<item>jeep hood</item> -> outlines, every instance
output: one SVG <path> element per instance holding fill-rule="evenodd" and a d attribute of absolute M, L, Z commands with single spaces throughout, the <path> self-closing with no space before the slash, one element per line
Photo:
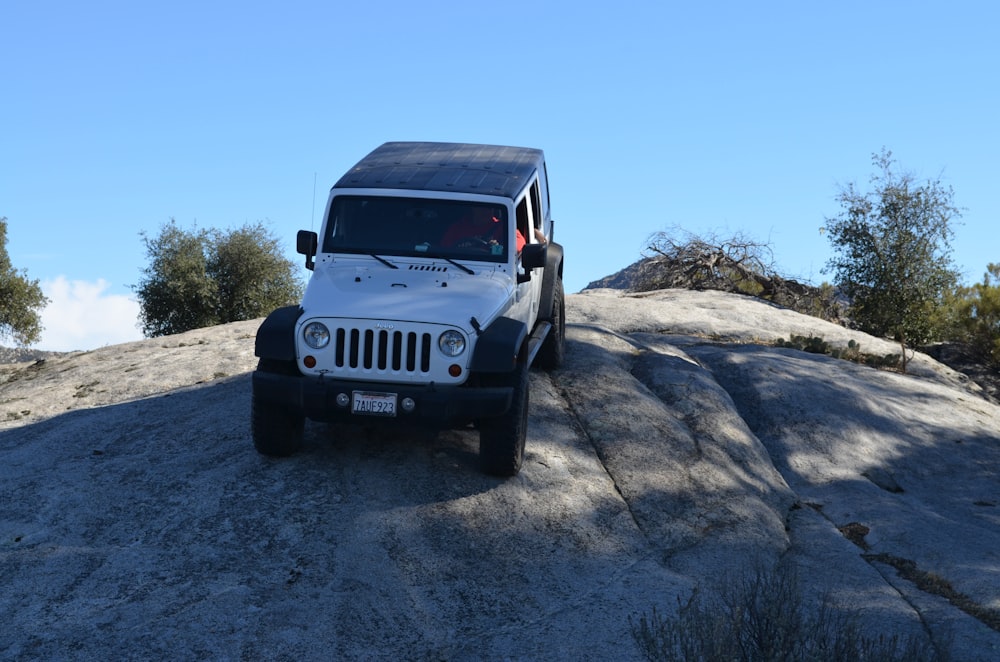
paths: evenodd
<path fill-rule="evenodd" d="M 326 318 L 376 319 L 453 325 L 472 333 L 470 319 L 474 317 L 485 326 L 508 309 L 513 301 L 514 290 L 511 278 L 505 273 L 493 271 L 479 272 L 474 275 L 459 273 L 452 267 L 447 270 L 419 265 L 401 263 L 397 270 L 378 265 L 371 267 L 329 266 L 324 268 L 318 264 L 301 303 L 305 313 L 300 319 Z"/>

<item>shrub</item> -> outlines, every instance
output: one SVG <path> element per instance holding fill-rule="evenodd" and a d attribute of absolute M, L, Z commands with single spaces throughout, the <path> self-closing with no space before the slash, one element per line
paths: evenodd
<path fill-rule="evenodd" d="M 629 269 L 630 288 L 637 291 L 677 288 L 697 290 L 717 290 L 757 297 L 800 312 L 836 322 L 842 318 L 843 311 L 833 288 L 827 284 L 817 288 L 780 275 L 774 263 L 771 245 L 738 232 L 730 236 L 720 236 L 715 234 L 697 235 L 675 226 L 650 236 L 646 250 L 648 256 Z"/>
<path fill-rule="evenodd" d="M 735 582 L 725 577 L 716 592 L 704 593 L 696 589 L 687 601 L 678 600 L 677 614 L 665 615 L 654 609 L 635 620 L 630 618 L 631 634 L 645 658 L 651 662 L 682 661 L 724 662 L 820 661 L 835 660 L 916 662 L 946 659 L 946 654 L 929 648 L 926 641 L 916 636 L 901 640 L 898 636 L 867 635 L 856 619 L 833 608 L 827 599 L 816 609 L 809 609 L 802 595 L 796 573 L 758 566 L 740 573 Z"/>
<path fill-rule="evenodd" d="M 811 353 L 828 355 L 834 358 L 842 359 L 880 369 L 899 369 L 901 358 L 899 354 L 876 355 L 863 353 L 860 344 L 853 340 L 849 341 L 847 346 L 843 348 L 834 348 L 826 341 L 820 337 L 812 337 L 792 335 L 790 341 L 780 337 L 775 343 L 775 347 L 794 349 Z"/>
<path fill-rule="evenodd" d="M 261 317 L 278 307 L 299 301 L 303 286 L 296 277 L 293 264 L 282 255 L 280 243 L 262 223 L 250 224 L 225 233 L 215 230 L 182 230 L 172 219 L 156 237 L 143 236 L 149 259 L 140 282 L 135 288 L 140 305 L 140 316 L 146 337 L 157 337 L 215 325 Z"/>

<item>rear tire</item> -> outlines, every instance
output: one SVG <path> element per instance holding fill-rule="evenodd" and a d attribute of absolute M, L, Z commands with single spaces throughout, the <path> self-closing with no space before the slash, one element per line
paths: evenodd
<path fill-rule="evenodd" d="M 514 371 L 502 378 L 503 384 L 513 386 L 512 406 L 504 416 L 483 419 L 479 421 L 480 438 L 480 462 L 483 472 L 490 475 L 505 477 L 514 476 L 520 471 L 524 457 L 529 405 L 529 376 L 528 365 L 518 364 Z"/>
<path fill-rule="evenodd" d="M 542 370 L 551 371 L 561 366 L 564 357 L 565 347 L 565 299 L 562 278 L 557 278 L 554 284 L 552 311 L 548 320 L 552 326 L 536 357 L 536 362 Z"/>
<path fill-rule="evenodd" d="M 255 391 L 252 393 L 251 410 L 251 423 L 253 442 L 257 451 L 262 454 L 275 457 L 288 457 L 300 448 L 304 435 L 304 416 L 290 412 L 286 408 L 261 400 Z M 286 366 L 273 361 L 266 361 L 262 359 L 259 363 L 258 370 L 288 374 L 294 369 L 294 374 L 299 374 L 294 365 Z"/>

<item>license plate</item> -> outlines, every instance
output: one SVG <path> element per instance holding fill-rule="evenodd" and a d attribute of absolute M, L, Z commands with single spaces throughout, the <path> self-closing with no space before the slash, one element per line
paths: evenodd
<path fill-rule="evenodd" d="M 392 417 L 396 416 L 396 407 L 397 395 L 393 393 L 371 392 L 354 391 L 352 401 L 352 413 L 363 415 Z"/>

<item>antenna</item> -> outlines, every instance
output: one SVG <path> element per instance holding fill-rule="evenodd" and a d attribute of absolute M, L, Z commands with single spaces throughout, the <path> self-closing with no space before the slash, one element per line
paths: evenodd
<path fill-rule="evenodd" d="M 312 201 L 312 214 L 311 221 L 310 230 L 315 231 L 315 204 L 316 196 L 317 174 L 314 170 L 314 181 Z"/>

